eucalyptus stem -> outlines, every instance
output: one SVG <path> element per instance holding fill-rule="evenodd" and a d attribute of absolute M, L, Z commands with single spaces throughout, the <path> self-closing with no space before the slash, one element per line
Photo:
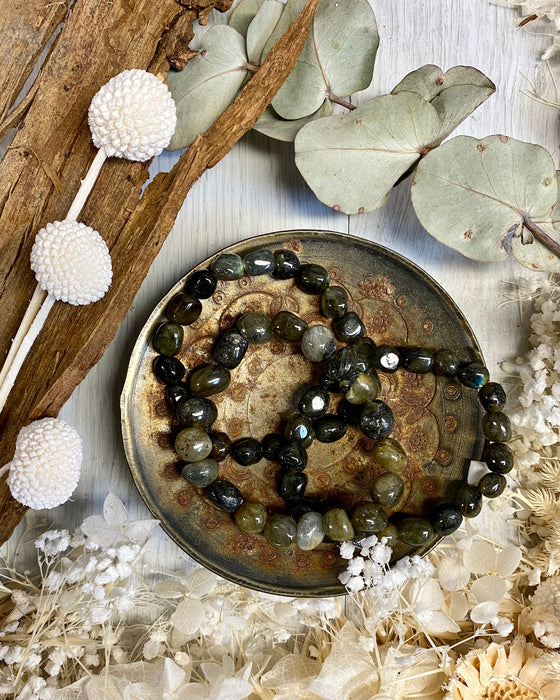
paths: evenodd
<path fill-rule="evenodd" d="M 349 101 L 342 98 L 333 93 L 329 90 L 327 94 L 327 98 L 332 102 L 340 105 L 352 111 L 357 107 Z"/>
<path fill-rule="evenodd" d="M 530 219 L 524 215 L 522 224 L 534 235 L 537 240 L 541 243 L 549 250 L 558 257 L 560 257 L 560 244 L 552 238 Z"/>

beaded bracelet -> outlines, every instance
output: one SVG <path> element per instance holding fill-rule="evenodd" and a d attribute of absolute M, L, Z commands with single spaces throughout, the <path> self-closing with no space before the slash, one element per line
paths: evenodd
<path fill-rule="evenodd" d="M 212 262 L 211 269 L 194 272 L 187 279 L 184 290 L 171 299 L 165 311 L 169 321 L 156 328 L 152 345 L 160 354 L 154 361 L 154 373 L 166 386 L 166 399 L 171 410 L 184 426 L 175 439 L 175 451 L 187 462 L 181 473 L 188 482 L 199 487 L 214 506 L 233 514 L 238 528 L 247 534 L 256 535 L 263 531 L 269 543 L 280 548 L 297 543 L 302 550 L 316 548 L 325 537 L 338 542 L 375 534 L 393 547 L 399 539 L 409 546 L 425 545 L 436 535 L 449 535 L 459 527 L 463 517 L 475 517 L 482 508 L 482 495 L 492 499 L 502 493 L 507 483 L 504 475 L 514 467 L 511 450 L 504 444 L 511 436 L 509 420 L 502 411 L 507 397 L 500 384 L 489 382 L 488 371 L 480 361 L 460 365 L 455 354 L 445 348 L 435 352 L 421 348 L 396 348 L 376 344 L 364 335 L 365 327 L 357 314 L 348 311 L 348 296 L 343 288 L 329 285 L 328 270 L 316 264 L 303 265 L 292 251 L 262 249 L 245 255 L 222 254 Z M 462 483 L 453 503 L 444 503 L 433 509 L 429 520 L 407 515 L 397 525 L 390 523 L 384 507 L 395 508 L 404 493 L 404 483 L 399 474 L 406 465 L 407 457 L 401 446 L 389 437 L 394 423 L 390 408 L 377 398 L 381 388 L 376 370 L 390 374 L 401 368 L 420 375 L 431 371 L 448 378 L 457 377 L 464 386 L 479 389 L 479 400 L 487 412 L 482 421 L 482 431 L 487 440 L 483 457 L 489 469 L 476 486 Z M 272 433 L 262 439 L 242 438 L 233 444 L 224 433 L 207 434 L 218 415 L 216 405 L 207 397 L 222 391 L 230 384 L 230 371 L 240 364 L 250 344 L 265 344 L 275 335 L 287 341 L 300 342 L 303 354 L 312 362 L 322 362 L 324 371 L 319 384 L 306 390 L 298 402 L 298 413 L 289 419 L 284 436 Z M 186 369 L 175 356 L 181 350 L 184 326 L 195 322 L 202 310 L 201 300 L 213 295 L 218 280 L 237 280 L 244 275 L 270 274 L 277 279 L 296 278 L 299 287 L 307 293 L 319 295 L 322 314 L 331 320 L 336 339 L 348 345 L 339 349 L 332 331 L 324 325 L 309 326 L 292 312 L 280 311 L 272 320 L 263 314 L 247 313 L 238 320 L 237 328 L 225 331 L 214 346 L 213 363 L 194 370 L 187 385 L 181 382 Z M 334 442 L 346 434 L 347 425 L 355 425 L 376 442 L 373 451 L 374 460 L 387 471 L 377 478 L 372 487 L 373 502 L 359 502 L 350 517 L 343 508 L 329 508 L 323 515 L 305 501 L 307 449 L 315 437 L 322 442 Z M 219 463 L 229 455 L 242 466 L 254 465 L 263 458 L 280 463 L 283 472 L 277 488 L 286 503 L 288 514 L 277 513 L 269 516 L 263 504 L 244 500 L 239 490 L 232 482 L 219 477 Z M 339 416 L 326 413 L 332 392 L 345 394 Z"/>

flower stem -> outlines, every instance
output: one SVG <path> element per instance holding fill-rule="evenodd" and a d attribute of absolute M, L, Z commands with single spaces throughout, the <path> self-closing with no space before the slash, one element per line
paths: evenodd
<path fill-rule="evenodd" d="M 541 243 L 549 250 L 558 257 L 560 257 L 560 244 L 552 238 L 530 219 L 524 215 L 522 224 L 534 235 L 537 240 Z"/>
<path fill-rule="evenodd" d="M 332 102 L 340 105 L 352 111 L 357 107 L 349 101 L 342 98 L 333 93 L 329 90 L 327 94 L 327 98 Z"/>
<path fill-rule="evenodd" d="M 80 213 L 95 183 L 103 164 L 107 157 L 104 147 L 100 148 L 90 166 L 85 178 L 81 182 L 80 187 L 70 207 L 66 216 L 66 220 L 76 220 Z"/>

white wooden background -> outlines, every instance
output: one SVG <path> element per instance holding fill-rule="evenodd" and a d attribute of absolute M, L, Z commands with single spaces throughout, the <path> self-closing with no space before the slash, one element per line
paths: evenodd
<path fill-rule="evenodd" d="M 516 303 L 503 304 L 504 296 L 519 279 L 536 275 L 512 261 L 493 265 L 472 262 L 432 239 L 420 226 L 409 202 L 409 181 L 394 190 L 382 210 L 355 217 L 335 212 L 318 202 L 301 178 L 293 162 L 293 147 L 252 132 L 221 162 L 194 186 L 183 206 L 173 230 L 143 284 L 125 320 L 103 358 L 73 394 L 60 415 L 76 427 L 84 441 L 83 475 L 71 502 L 52 511 L 28 514 L 28 525 L 40 517 L 56 527 L 74 528 L 88 515 L 100 512 L 106 493 L 112 490 L 123 500 L 132 518 L 151 517 L 132 481 L 122 447 L 120 431 L 119 397 L 133 344 L 151 309 L 170 287 L 194 265 L 228 244 L 262 233 L 295 228 L 327 229 L 356 235 L 391 248 L 421 266 L 449 292 L 467 317 L 483 349 L 492 377 L 500 378 L 499 362 L 514 357 L 522 347 L 527 318 Z M 370 0 L 377 18 L 380 40 L 372 88 L 354 99 L 358 103 L 367 97 L 389 92 L 404 75 L 425 63 L 435 63 L 445 70 L 457 64 L 472 65 L 486 73 L 497 85 L 497 92 L 456 131 L 478 137 L 498 133 L 547 146 L 558 163 L 558 112 L 533 100 L 522 92 L 530 86 L 524 76 L 534 78 L 539 56 L 550 40 L 536 32 L 537 28 L 517 29 L 518 12 L 487 0 Z M 159 528 L 147 552 L 147 565 L 158 571 L 195 566 Z M 154 162 L 154 169 L 169 170 L 178 155 L 165 153 Z M 20 526 L 9 544 L 13 546 L 22 531 Z M 211 21 L 224 22 L 221 16 Z"/>

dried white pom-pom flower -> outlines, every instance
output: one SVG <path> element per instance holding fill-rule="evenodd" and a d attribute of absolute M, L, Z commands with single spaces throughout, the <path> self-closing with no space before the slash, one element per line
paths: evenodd
<path fill-rule="evenodd" d="M 82 458 L 81 440 L 77 432 L 64 421 L 54 418 L 46 418 L 35 421 L 20 430 L 17 439 L 14 457 L 11 463 L 7 482 L 13 497 L 25 506 L 36 509 L 53 508 L 67 501 L 75 489 L 78 483 Z"/>
<path fill-rule="evenodd" d="M 31 253 L 31 266 L 41 287 L 57 299 L 76 305 L 86 305 L 103 297 L 108 290 L 112 277 L 111 258 L 107 247 L 99 233 L 82 223 L 66 220 L 49 223 L 38 232 Z"/>
<path fill-rule="evenodd" d="M 115 156 L 137 161 L 145 161 L 158 154 L 168 145 L 175 130 L 176 122 L 176 111 L 175 104 L 167 87 L 154 75 L 138 68 L 124 71 L 111 79 L 96 93 L 90 105 L 88 118 L 94 144 L 98 148 L 103 148 L 108 156 Z"/>

